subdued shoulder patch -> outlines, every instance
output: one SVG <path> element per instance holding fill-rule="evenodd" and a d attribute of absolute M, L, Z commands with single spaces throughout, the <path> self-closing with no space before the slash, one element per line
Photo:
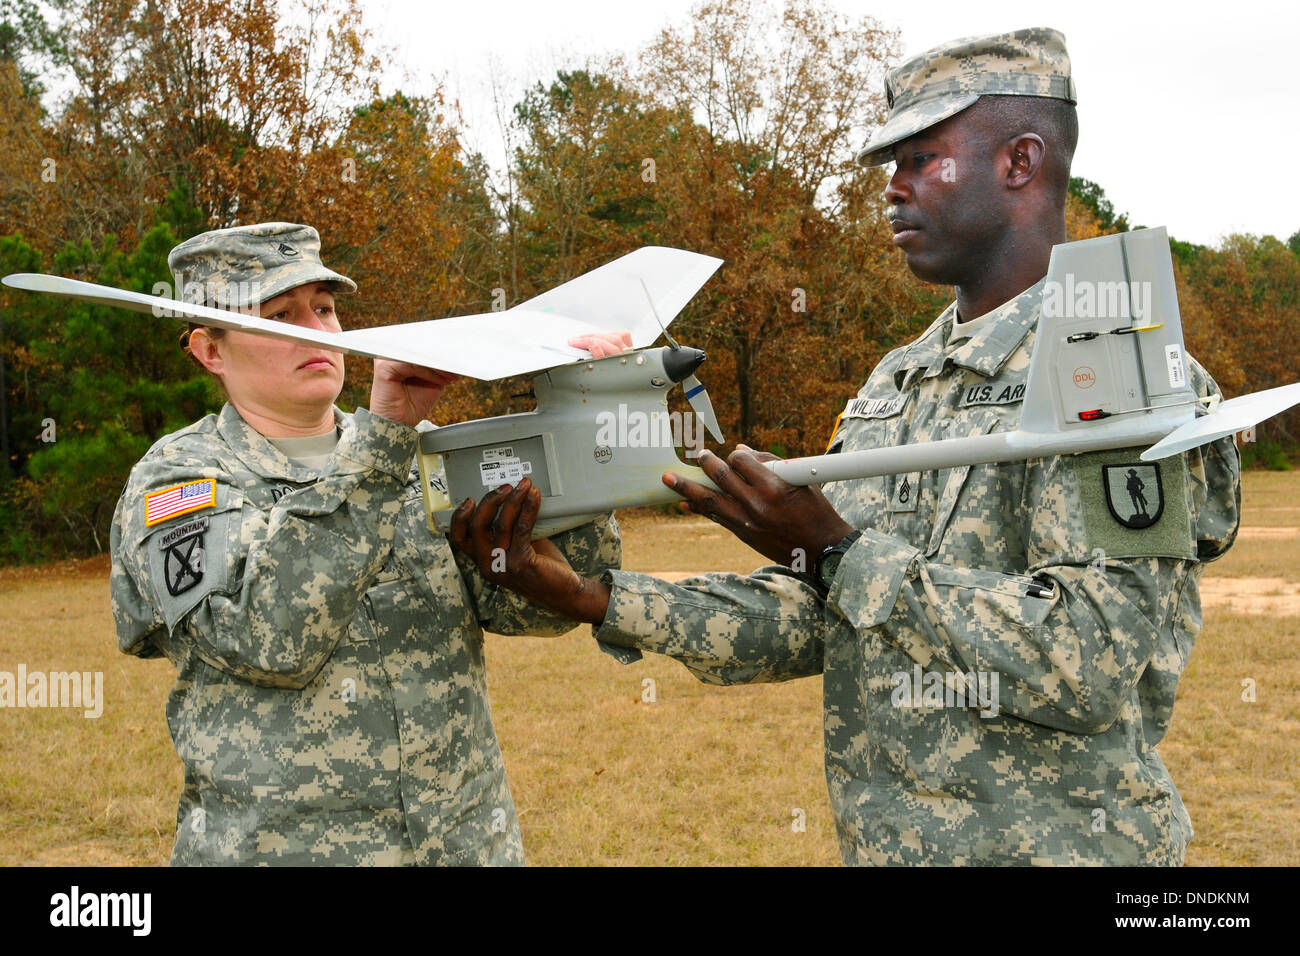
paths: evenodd
<path fill-rule="evenodd" d="M 1081 498 L 1088 551 L 1099 548 L 1110 557 L 1161 556 L 1190 559 L 1196 556 L 1186 492 L 1186 470 L 1181 455 L 1150 463 L 1141 461 L 1137 448 L 1076 455 L 1072 461 Z"/>
<path fill-rule="evenodd" d="M 1135 530 L 1142 530 L 1156 524 L 1161 518 L 1164 507 L 1160 463 L 1146 463 L 1136 461 L 1102 466 L 1103 489 L 1111 515 L 1123 526 Z"/>
<path fill-rule="evenodd" d="M 157 540 L 158 548 L 164 552 L 163 563 L 163 577 L 168 593 L 175 598 L 201 583 L 205 572 L 205 554 L 204 539 L 209 520 L 205 517 L 188 522 L 177 528 L 160 534 Z"/>

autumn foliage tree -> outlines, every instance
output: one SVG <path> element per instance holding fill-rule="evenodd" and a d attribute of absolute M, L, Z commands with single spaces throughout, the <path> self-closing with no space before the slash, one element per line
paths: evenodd
<path fill-rule="evenodd" d="M 663 31 L 634 70 L 614 60 L 595 70 L 561 72 L 550 85 L 536 84 L 515 109 L 523 140 L 515 156 L 521 242 L 537 262 L 524 272 L 552 284 L 648 242 L 676 246 L 721 257 L 726 263 L 679 319 L 678 334 L 711 353 L 704 375 L 726 430 L 749 442 L 792 449 L 809 449 L 821 441 L 836 412 L 893 335 L 914 327 L 929 298 L 898 264 L 884 228 L 881 172 L 854 168 L 852 153 L 881 114 L 881 75 L 897 39 L 869 18 L 853 23 L 813 3 L 795 0 L 779 10 L 759 3 L 707 4 L 696 9 L 688 25 Z"/>
<path fill-rule="evenodd" d="M 456 137 L 443 116 L 440 97 L 378 96 L 378 67 L 354 1 L 310 5 L 305 26 L 286 25 L 268 0 L 230 4 L 196 0 L 66 0 L 64 31 L 75 88 L 57 115 L 45 117 L 14 63 L 0 63 L 0 123 L 31 132 L 4 160 L 0 205 L 11 240 L 5 271 L 51 271 L 149 293 L 169 279 L 165 254 L 176 242 L 204 229 L 268 220 L 309 221 L 323 233 L 325 260 L 357 278 L 363 292 L 340 307 L 352 326 L 443 316 L 460 293 L 453 257 L 461 238 L 452 210 L 465 178 Z M 27 296 L 6 291 L 0 301 L 7 308 L 0 369 L 6 368 L 7 479 L 0 508 L 20 527 L 0 548 L 31 556 L 31 541 L 40 540 L 43 554 L 90 552 L 104 547 L 112 505 L 130 467 L 155 438 L 219 406 L 219 394 L 181 354 L 173 325 L 147 327 L 137 315 Z M 57 422 L 57 443 L 44 440 L 30 425 L 34 415 Z M 364 402 L 365 385 L 354 379 L 348 398 Z M 367 368 L 354 361 L 352 375 L 368 380 Z M 43 183 L 42 168 L 57 171 Z"/>
<path fill-rule="evenodd" d="M 664 30 L 645 57 L 640 85 L 671 110 L 694 118 L 664 157 L 656 188 L 672 213 L 673 232 L 684 246 L 719 256 L 727 261 L 682 329 L 721 359 L 709 373 L 729 369 L 734 387 L 721 390 L 720 410 L 739 437 L 754 444 L 808 452 L 821 442 L 834 417 L 833 405 L 855 392 L 880 344 L 875 315 L 864 315 L 864 287 L 889 297 L 912 286 L 905 280 L 889 289 L 880 279 L 903 277 L 890 263 L 878 197 L 885 183 L 878 170 L 856 170 L 851 161 L 867 130 L 883 118 L 882 78 L 886 63 L 897 54 L 897 38 L 868 17 L 853 23 L 823 6 L 793 0 L 779 10 L 757 3 L 710 3 L 697 8 L 687 26 Z M 859 269 L 842 270 L 848 259 Z"/>

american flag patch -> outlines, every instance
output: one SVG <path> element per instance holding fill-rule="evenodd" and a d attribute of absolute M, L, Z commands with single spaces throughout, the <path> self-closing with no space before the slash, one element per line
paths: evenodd
<path fill-rule="evenodd" d="M 215 505 L 215 481 L 211 479 L 192 482 L 145 494 L 145 518 L 146 526 L 151 526 L 176 516 L 185 514 Z"/>

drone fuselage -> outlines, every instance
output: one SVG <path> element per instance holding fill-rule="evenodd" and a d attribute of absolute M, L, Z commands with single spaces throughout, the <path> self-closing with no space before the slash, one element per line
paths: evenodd
<path fill-rule="evenodd" d="M 679 378 L 687 377 L 676 358 L 685 352 L 663 346 L 551 368 L 532 379 L 537 403 L 535 411 L 455 424 L 423 432 L 420 444 L 420 467 L 430 528 L 446 533 L 454 507 L 466 498 L 480 499 L 494 488 L 529 478 L 542 495 L 535 537 L 547 537 L 619 508 L 657 504 L 681 500 L 660 478 L 667 470 L 714 487 L 702 470 L 679 459 L 677 445 L 698 453 L 704 430 L 691 412 L 669 412 L 667 396 Z"/>

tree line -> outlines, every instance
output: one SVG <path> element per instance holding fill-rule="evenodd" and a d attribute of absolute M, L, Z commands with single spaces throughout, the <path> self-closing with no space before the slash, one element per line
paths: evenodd
<path fill-rule="evenodd" d="M 505 308 L 642 245 L 669 245 L 717 256 L 726 262 L 674 324 L 674 336 L 710 354 L 702 372 L 727 435 L 785 455 L 819 452 L 838 411 L 883 354 L 921 332 L 950 300 L 949 291 L 915 281 L 890 240 L 882 170 L 854 168 L 851 156 L 884 117 L 883 74 L 899 58 L 900 38 L 871 18 L 847 19 L 819 0 L 703 2 L 682 22 L 667 25 L 634 62 L 599 54 L 502 97 L 498 131 L 508 151 L 497 167 L 466 146 L 469 132 L 445 94 L 381 93 L 381 61 L 356 0 L 313 0 L 290 22 L 270 0 L 57 0 L 43 9 L 30 0 L 0 0 L 0 272 L 50 272 L 148 293 L 170 280 L 165 258 L 172 245 L 204 230 L 267 220 L 307 222 L 321 231 L 324 262 L 358 281 L 359 293 L 338 303 L 345 327 L 364 327 Z M 176 322 L 5 289 L 0 298 L 0 562 L 93 554 L 105 549 L 112 510 L 131 466 L 158 437 L 221 407 L 220 390 L 180 352 Z M 1215 249 L 1172 240 L 1187 345 L 1231 395 L 1293 381 L 1300 243 L 1300 232 L 1288 241 L 1235 235 Z M 461 382 L 439 404 L 442 422 L 526 409 L 522 384 Z M 1130 228 L 1096 183 L 1072 180 L 1066 223 L 1072 240 Z M 365 403 L 369 363 L 349 359 L 343 408 Z M 1290 441 L 1294 418 L 1262 427 L 1254 455 Z"/>

